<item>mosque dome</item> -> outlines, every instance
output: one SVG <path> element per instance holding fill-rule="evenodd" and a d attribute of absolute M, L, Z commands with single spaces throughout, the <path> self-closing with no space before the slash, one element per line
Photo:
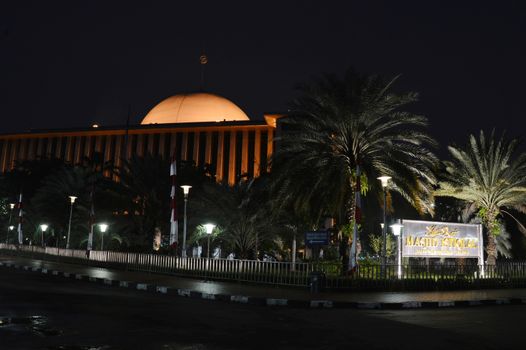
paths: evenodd
<path fill-rule="evenodd" d="M 170 97 L 162 101 L 153 108 L 144 118 L 140 124 L 189 123 L 213 122 L 228 121 L 246 121 L 250 120 L 246 114 L 235 104 L 229 100 L 218 95 L 207 93 L 192 93 L 188 94 L 181 94 Z"/>

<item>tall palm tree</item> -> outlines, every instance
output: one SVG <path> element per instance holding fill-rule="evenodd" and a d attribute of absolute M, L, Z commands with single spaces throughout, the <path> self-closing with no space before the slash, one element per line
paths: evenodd
<path fill-rule="evenodd" d="M 359 184 L 366 185 L 371 189 L 380 190 L 376 177 L 386 175 L 392 177 L 392 188 L 421 212 L 432 212 L 431 200 L 435 182 L 434 169 L 438 161 L 430 149 L 436 143 L 425 131 L 427 121 L 426 117 L 403 111 L 409 104 L 417 101 L 417 94 L 412 92 L 399 94 L 390 91 L 397 78 L 386 80 L 378 76 L 363 76 L 349 69 L 342 79 L 328 75 L 300 87 L 301 96 L 294 101 L 290 112 L 283 121 L 283 138 L 278 139 L 278 149 L 272 161 L 273 173 L 276 178 L 274 192 L 285 201 L 290 199 L 305 211 L 318 215 L 328 214 L 341 218 L 341 224 L 354 222 L 355 215 L 355 193 L 360 188 Z"/>
<path fill-rule="evenodd" d="M 443 196 L 435 198 L 435 219 L 447 222 L 457 222 L 475 224 L 482 224 L 480 217 L 476 216 L 472 206 L 463 201 L 453 197 L 441 197 Z M 503 221 L 499 230 L 501 232 L 496 237 L 496 243 L 497 255 L 507 258 L 512 258 L 512 250 L 511 233 L 507 231 L 505 223 Z"/>
<path fill-rule="evenodd" d="M 526 233 L 526 229 L 513 214 L 512 211 L 526 213 L 526 154 L 517 152 L 518 139 L 513 139 L 509 141 L 505 140 L 503 135 L 497 140 L 492 132 L 488 139 L 481 130 L 478 140 L 474 135 L 470 135 L 468 143 L 464 149 L 452 146 L 448 148 L 453 160 L 444 162 L 446 169 L 445 180 L 440 182 L 439 189 L 435 192 L 435 196 L 448 196 L 457 198 L 465 201 L 469 213 L 476 214 L 481 220 L 488 232 L 488 242 L 486 250 L 488 255 L 487 261 L 488 265 L 494 265 L 497 257 L 497 238 L 502 230 L 502 219 L 505 214 L 517 223 L 521 232 Z"/>

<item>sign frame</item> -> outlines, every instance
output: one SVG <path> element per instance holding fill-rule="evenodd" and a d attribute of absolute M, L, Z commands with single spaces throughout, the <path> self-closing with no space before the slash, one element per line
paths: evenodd
<path fill-rule="evenodd" d="M 478 265 L 483 266 L 484 264 L 484 242 L 482 228 L 482 224 L 468 224 L 464 223 L 442 222 L 436 221 L 414 220 L 405 220 L 401 221 L 404 226 L 401 233 L 401 239 L 402 245 L 401 250 L 402 256 L 406 257 L 423 258 L 478 258 Z M 476 238 L 478 239 L 477 256 L 471 255 L 466 256 L 458 255 L 453 255 L 449 256 L 445 255 L 432 254 L 428 255 L 416 255 L 408 254 L 405 250 L 406 243 L 405 239 L 407 234 L 405 225 L 408 223 L 412 223 L 437 226 L 441 226 L 468 227 L 476 229 Z"/>

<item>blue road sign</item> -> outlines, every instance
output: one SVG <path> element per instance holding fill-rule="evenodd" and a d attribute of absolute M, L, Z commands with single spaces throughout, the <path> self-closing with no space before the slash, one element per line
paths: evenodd
<path fill-rule="evenodd" d="M 328 231 L 311 231 L 309 232 L 305 232 L 305 242 L 307 246 L 320 245 L 328 245 L 329 239 L 329 235 Z"/>

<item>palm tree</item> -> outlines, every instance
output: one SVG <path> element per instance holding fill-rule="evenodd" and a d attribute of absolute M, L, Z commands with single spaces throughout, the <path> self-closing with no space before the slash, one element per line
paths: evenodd
<path fill-rule="evenodd" d="M 112 186 L 111 190 L 114 207 L 111 211 L 118 212 L 117 229 L 123 238 L 138 248 L 151 247 L 152 238 L 156 227 L 166 236 L 169 231 L 170 205 L 169 195 L 171 187 L 169 174 L 170 162 L 158 156 L 148 154 L 143 157 L 135 156 L 128 160 L 123 160 L 121 168 L 113 168 L 113 173 L 120 181 Z M 192 185 L 192 198 L 200 191 L 202 183 L 215 182 L 207 167 L 196 167 L 194 163 L 189 161 L 179 161 L 177 165 L 177 179 L 178 185 Z M 178 186 L 176 189 L 177 207 L 182 209 L 183 203 L 183 192 Z M 194 201 L 191 199 L 189 207 L 190 217 L 192 221 L 195 215 L 192 211 Z M 183 211 L 178 211 L 180 217 Z M 182 218 L 178 219 L 182 222 Z"/>
<path fill-rule="evenodd" d="M 208 234 L 204 225 L 202 224 L 196 226 L 194 231 L 189 237 L 187 242 L 189 247 L 196 246 L 200 246 L 204 243 L 206 247 L 205 250 L 208 250 L 208 242 L 210 242 L 210 246 L 216 244 L 221 246 L 222 241 L 220 238 L 223 232 L 222 228 L 219 226 L 214 227 L 211 234 Z M 210 252 L 212 255 L 213 250 L 210 248 Z M 202 251 L 202 255 L 207 256 Z M 225 248 L 230 248 L 229 246 Z"/>
<path fill-rule="evenodd" d="M 477 215 L 488 232 L 488 242 L 486 250 L 488 255 L 487 264 L 494 265 L 497 257 L 497 238 L 502 232 L 502 219 L 505 214 L 517 223 L 521 232 L 526 233 L 526 229 L 512 213 L 512 211 L 526 213 L 526 153 L 517 154 L 518 139 L 513 139 L 509 141 L 505 140 L 503 135 L 496 141 L 493 131 L 488 139 L 481 130 L 478 140 L 474 135 L 470 135 L 468 143 L 464 149 L 452 146 L 448 148 L 453 160 L 444 162 L 446 169 L 445 180 L 440 182 L 439 189 L 435 192 L 435 196 L 448 196 L 460 199 L 465 202 L 468 213 Z"/>
<path fill-rule="evenodd" d="M 94 183 L 100 188 L 104 180 L 101 174 L 83 166 L 65 166 L 44 178 L 40 186 L 31 200 L 29 210 L 33 212 L 33 220 L 36 228 L 39 224 L 43 222 L 50 224 L 53 229 L 62 234 L 67 230 L 70 201 L 69 196 L 74 195 L 78 197 L 75 203 L 72 218 L 72 246 L 77 247 L 83 243 L 83 239 L 86 238 L 89 231 L 89 216 L 91 206 L 90 195 L 90 189 Z M 96 214 L 100 217 L 105 211 L 102 204 L 108 202 L 102 198 L 96 198 L 102 196 L 101 191 L 97 191 L 95 201 L 101 205 L 96 206 Z"/>
<path fill-rule="evenodd" d="M 203 184 L 203 192 L 196 195 L 193 204 L 194 210 L 207 214 L 199 216 L 202 221 L 211 220 L 217 224 L 222 233 L 217 238 L 221 240 L 241 258 L 249 258 L 251 254 L 255 255 L 259 251 L 263 244 L 268 242 L 272 234 L 272 221 L 264 188 L 256 183 L 262 180 L 253 180 L 243 180 L 231 187 L 226 184 L 208 183 Z"/>
<path fill-rule="evenodd" d="M 44 181 L 64 166 L 63 161 L 56 159 L 49 159 L 43 158 L 41 159 L 24 161 L 15 164 L 15 168 L 3 174 L 0 178 L 0 198 L 9 198 L 9 202 L 16 202 L 20 193 L 23 193 L 23 234 L 26 238 L 30 237 L 32 233 L 47 217 L 42 217 L 38 211 L 33 207 L 33 199 L 44 184 Z M 57 202 L 51 202 L 50 210 L 56 206 Z M 16 210 L 13 214 L 19 214 Z M 15 238 L 16 232 L 12 237 Z"/>
<path fill-rule="evenodd" d="M 417 101 L 417 94 L 412 92 L 399 94 L 390 91 L 397 78 L 385 80 L 377 76 L 362 76 L 349 69 L 342 80 L 328 74 L 310 84 L 301 86 L 301 96 L 293 102 L 291 111 L 283 121 L 283 138 L 278 139 L 278 149 L 272 161 L 273 173 L 276 177 L 274 192 L 284 203 L 291 201 L 295 207 L 314 216 L 331 215 L 340 218 L 340 224 L 353 223 L 355 218 L 355 193 L 361 188 L 364 193 L 368 188 L 380 190 L 375 177 L 384 175 L 391 176 L 393 181 L 392 188 L 422 213 L 432 211 L 431 200 L 435 180 L 434 171 L 437 161 L 430 149 L 436 142 L 424 131 L 428 121 L 425 117 L 404 111 L 408 104 Z"/>
<path fill-rule="evenodd" d="M 23 193 L 24 207 L 27 209 L 28 204 L 33 196 L 42 185 L 43 180 L 53 173 L 60 169 L 65 164 L 61 161 L 56 159 L 41 159 L 37 160 L 26 161 L 16 164 L 15 168 L 5 173 L 0 176 L 0 198 L 7 198 L 14 203 L 21 191 Z"/>
<path fill-rule="evenodd" d="M 457 222 L 473 224 L 482 224 L 480 217 L 476 216 L 471 206 L 463 201 L 453 197 L 437 197 L 435 201 L 435 219 L 447 222 Z M 499 229 L 500 234 L 496 236 L 496 243 L 497 255 L 507 258 L 512 258 L 512 252 L 511 233 L 507 230 L 504 222 L 502 222 Z M 459 259 L 464 260 L 464 257 Z"/>
<path fill-rule="evenodd" d="M 121 168 L 114 169 L 114 173 L 120 180 L 110 191 L 113 197 L 112 202 L 115 206 L 114 210 L 119 212 L 116 231 L 121 233 L 123 237 L 127 237 L 135 249 L 146 247 L 150 247 L 155 229 L 159 228 L 162 233 L 168 231 L 169 217 L 169 194 L 170 186 L 168 173 L 169 162 L 160 157 L 148 154 L 143 157 L 135 156 L 128 160 L 123 160 Z"/>

